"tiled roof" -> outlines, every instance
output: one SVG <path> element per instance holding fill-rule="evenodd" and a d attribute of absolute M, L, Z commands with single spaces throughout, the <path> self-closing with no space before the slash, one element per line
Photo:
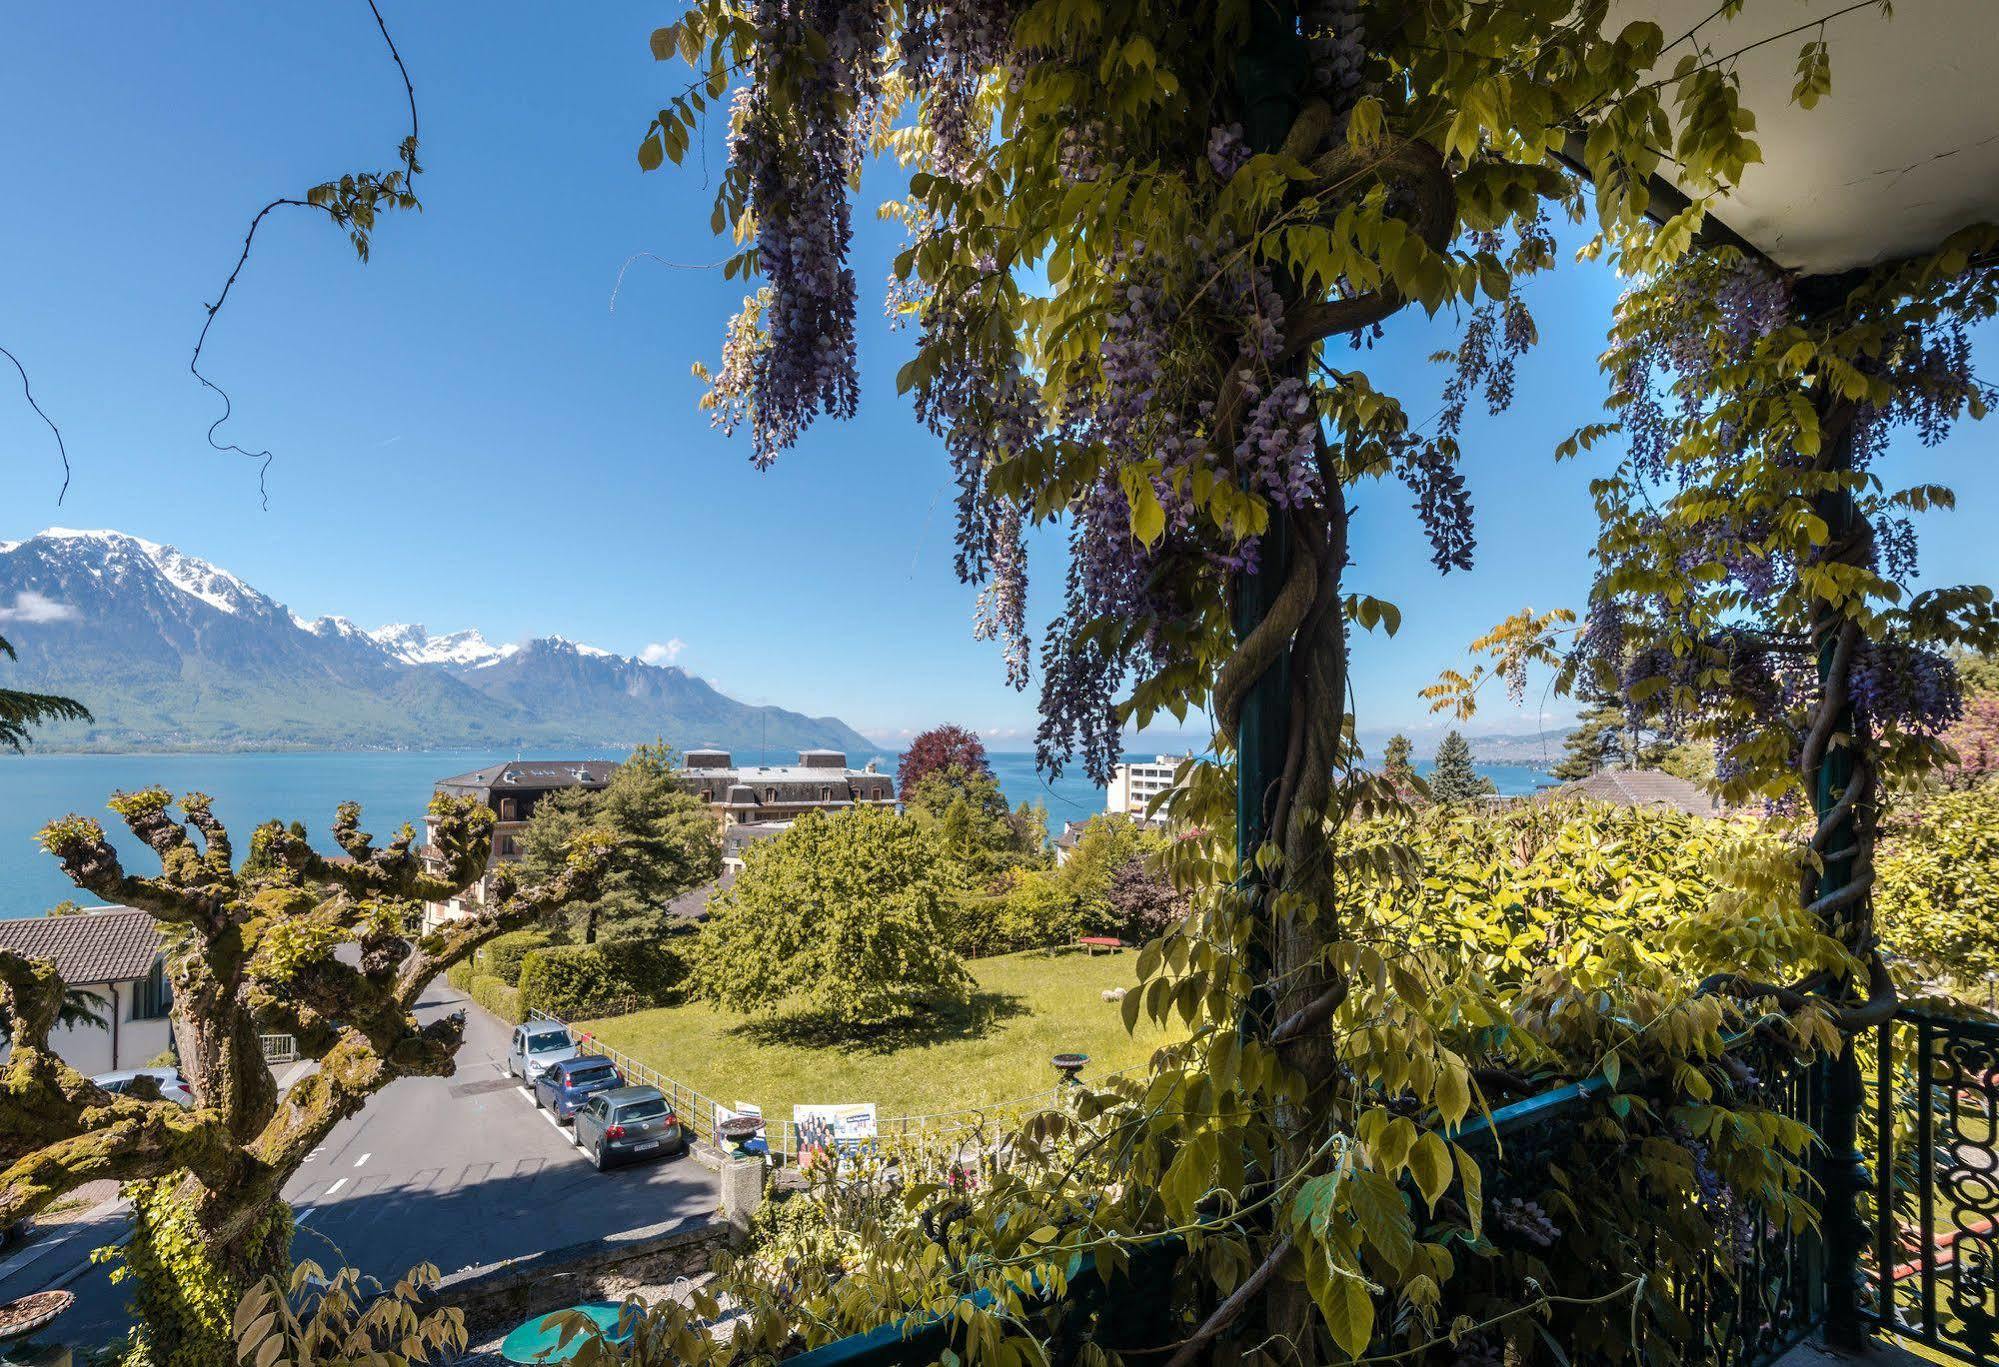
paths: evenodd
<path fill-rule="evenodd" d="M 1617 770 L 1605 769 L 1587 778 L 1569 783 L 1553 790 L 1551 796 L 1581 798 L 1635 807 L 1661 807 L 1696 816 L 1714 816 L 1720 809 L 1716 799 L 1696 784 L 1660 770 Z"/>
<path fill-rule="evenodd" d="M 146 912 L 116 907 L 61 916 L 0 920 L 0 948 L 27 958 L 52 960 L 64 982 L 74 985 L 137 980 L 147 976 L 161 951 L 161 936 L 156 921 Z"/>

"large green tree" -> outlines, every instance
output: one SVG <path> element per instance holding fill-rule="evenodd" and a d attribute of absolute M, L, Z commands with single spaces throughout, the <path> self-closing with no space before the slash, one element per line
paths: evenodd
<path fill-rule="evenodd" d="M 767 1015 L 794 1008 L 856 1026 L 875 1025 L 909 1013 L 929 1001 L 963 996 L 971 981 L 950 947 L 951 879 L 933 839 L 913 822 L 890 809 L 865 806 L 804 816 L 787 832 L 749 848 L 740 877 L 710 903 L 710 918 L 696 938 L 689 988 L 693 994 L 735 1011 Z"/>
<path fill-rule="evenodd" d="M 912 790 L 903 790 L 904 809 L 911 820 L 935 839 L 946 858 L 971 886 L 982 890 L 1011 871 L 1041 866 L 1048 861 L 1045 807 L 1025 802 L 1012 807 L 995 779 L 988 773 L 949 767 L 928 772 Z"/>
<path fill-rule="evenodd" d="M 329 1131 L 397 1077 L 450 1075 L 465 1024 L 462 1013 L 419 1024 L 414 1007 L 431 981 L 498 933 L 554 916 L 567 902 L 592 895 L 603 847 L 585 838 L 552 882 L 528 887 L 501 870 L 481 911 L 411 943 L 405 936 L 421 902 L 448 901 L 485 872 L 494 815 L 470 801 L 438 797 L 430 807 L 436 837 L 427 859 L 409 826 L 379 848 L 361 827 L 359 806 L 344 803 L 332 828 L 344 860 L 319 855 L 299 831 L 271 822 L 257 828 L 243 857 L 206 796 L 150 788 L 113 796 L 110 807 L 159 860 L 156 874 L 128 874 L 97 820 L 71 814 L 46 826 L 39 840 L 76 885 L 101 899 L 149 912 L 168 934 L 172 1029 L 180 1065 L 198 1101 L 191 1111 L 151 1094 L 108 1094 L 63 1062 L 47 1042 L 65 1007 L 65 987 L 52 965 L 0 951 L 0 1012 L 14 1047 L 0 1071 L 0 1226 L 27 1217 L 89 1181 L 119 1180 L 132 1203 L 133 1232 L 118 1255 L 134 1277 L 138 1360 L 166 1367 L 218 1367 L 235 1362 L 231 1318 L 241 1296 L 256 1280 L 288 1271 L 292 1222 L 279 1191 Z M 319 1067 L 280 1096 L 258 1039 L 262 1033 L 288 1033 Z"/>
<path fill-rule="evenodd" d="M 601 790 L 564 789 L 538 803 L 526 828 L 522 863 L 526 882 L 545 882 L 559 876 L 579 839 L 589 832 L 609 850 L 599 878 L 597 897 L 574 906 L 568 915 L 583 942 L 652 936 L 664 928 L 670 902 L 682 893 L 718 879 L 722 868 L 720 830 L 709 805 L 679 784 L 672 754 L 663 743 L 638 746 Z"/>

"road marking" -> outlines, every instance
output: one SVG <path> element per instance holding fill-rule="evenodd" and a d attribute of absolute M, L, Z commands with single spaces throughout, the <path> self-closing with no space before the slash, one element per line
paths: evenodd
<path fill-rule="evenodd" d="M 316 1211 L 316 1207 L 308 1207 L 307 1209 L 299 1213 L 294 1216 L 294 1223 L 295 1227 L 304 1225 Z"/>
<path fill-rule="evenodd" d="M 347 1183 L 348 1179 L 343 1177 L 332 1184 L 323 1195 L 322 1199 L 330 1198 L 342 1187 Z"/>
<path fill-rule="evenodd" d="M 364 1153 L 356 1160 L 354 1166 L 357 1167 L 362 1166 L 373 1155 L 370 1153 Z"/>
<path fill-rule="evenodd" d="M 318 1158 L 322 1154 L 323 1146 L 315 1146 L 306 1156 L 302 1162 L 310 1162 Z"/>

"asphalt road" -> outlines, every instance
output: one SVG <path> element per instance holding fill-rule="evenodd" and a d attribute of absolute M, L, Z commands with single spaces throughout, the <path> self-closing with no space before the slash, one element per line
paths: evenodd
<path fill-rule="evenodd" d="M 292 1256 L 328 1267 L 347 1264 L 388 1282 L 417 1262 L 430 1261 L 447 1273 L 713 1210 L 719 1198 L 715 1173 L 686 1157 L 597 1172 L 503 1069 L 509 1028 L 438 981 L 419 1005 L 420 1019 L 466 1008 L 467 1029 L 454 1078 L 398 1080 L 335 1129 L 284 1189 L 299 1225 Z M 24 1261 L 18 1252 L 0 1260 L 0 1303 L 59 1282 L 77 1294 L 77 1302 L 52 1328 L 52 1335 L 74 1346 L 97 1347 L 124 1332 L 126 1288 L 112 1286 L 104 1266 L 77 1273 L 92 1249 L 123 1237 L 126 1221 L 115 1216 L 49 1233 L 46 1250 Z"/>

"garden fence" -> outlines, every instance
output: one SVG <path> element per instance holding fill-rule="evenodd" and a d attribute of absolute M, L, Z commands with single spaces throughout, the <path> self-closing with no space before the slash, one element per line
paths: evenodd
<path fill-rule="evenodd" d="M 529 1020 L 564 1026 L 592 1053 L 610 1059 L 629 1084 L 654 1086 L 667 1098 L 670 1106 L 683 1124 L 692 1130 L 695 1138 L 710 1144 L 715 1144 L 716 1103 L 713 1099 L 613 1047 L 586 1031 L 570 1027 L 568 1022 L 542 1011 L 530 1011 Z"/>

